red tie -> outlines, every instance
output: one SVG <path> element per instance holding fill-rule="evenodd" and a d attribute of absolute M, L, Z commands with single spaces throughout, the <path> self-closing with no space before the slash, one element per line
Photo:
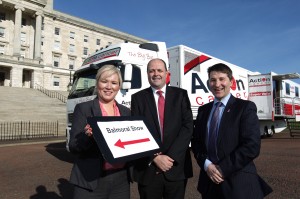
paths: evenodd
<path fill-rule="evenodd" d="M 162 94 L 163 92 L 159 90 L 157 92 L 158 96 L 159 94 L 158 103 L 158 108 L 159 116 L 161 131 L 161 141 L 163 141 L 163 130 L 164 130 L 163 126 L 164 122 L 163 124 L 164 118 L 164 110 L 165 100 L 163 95 Z"/>

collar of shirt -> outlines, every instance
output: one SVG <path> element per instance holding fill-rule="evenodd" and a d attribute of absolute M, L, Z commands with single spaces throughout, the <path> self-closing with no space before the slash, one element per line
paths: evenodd
<path fill-rule="evenodd" d="M 114 112 L 114 116 L 120 116 L 120 112 L 117 105 L 116 106 L 116 102 L 115 100 L 113 104 Z M 102 113 L 102 116 L 108 116 L 108 114 L 105 109 L 103 105 L 100 101 L 99 99 L 100 109 Z"/>
<path fill-rule="evenodd" d="M 156 92 L 159 90 L 152 87 L 151 88 L 153 92 L 153 94 L 155 101 L 157 112 L 157 117 L 158 119 L 159 117 L 158 102 L 158 100 L 159 96 Z M 162 87 L 164 88 L 158 89 L 160 90 L 164 93 L 161 94 L 164 96 L 165 99 L 166 86 Z M 158 122 L 160 122 L 159 119 L 158 120 Z"/>
<path fill-rule="evenodd" d="M 151 88 L 153 92 L 153 95 L 156 96 L 154 97 L 158 99 L 158 96 L 156 92 L 159 90 L 160 90 L 164 93 L 161 94 L 165 97 L 166 89 L 166 85 L 160 89 L 156 89 L 152 87 Z"/>
<path fill-rule="evenodd" d="M 231 95 L 230 92 L 228 95 L 221 99 L 221 101 L 219 101 L 223 104 L 220 106 L 226 106 L 228 102 Z M 218 102 L 219 102 L 215 97 L 214 101 L 213 105 L 214 105 Z"/>

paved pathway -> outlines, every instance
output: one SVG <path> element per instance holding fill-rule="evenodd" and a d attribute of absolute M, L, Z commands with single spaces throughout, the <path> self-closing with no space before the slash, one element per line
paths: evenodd
<path fill-rule="evenodd" d="M 68 181 L 70 172 L 72 167 L 73 157 L 71 154 L 65 151 L 65 145 L 63 141 L 49 141 L 38 143 L 30 143 L 14 145 L 13 144 L 7 145 L 0 144 L 0 199 L 67 199 L 72 198 L 72 186 Z M 263 139 L 262 144 L 261 155 L 256 161 L 259 174 L 273 187 L 274 192 L 267 197 L 267 199 L 293 199 L 300 198 L 300 137 L 290 138 L 286 132 L 282 134 L 277 134 L 272 138 Z M 199 168 L 193 160 L 194 172 L 195 177 L 189 180 L 186 195 L 186 199 L 194 199 L 201 198 L 199 194 L 196 190 L 196 186 L 199 172 Z M 132 199 L 138 199 L 136 184 L 132 185 Z"/>

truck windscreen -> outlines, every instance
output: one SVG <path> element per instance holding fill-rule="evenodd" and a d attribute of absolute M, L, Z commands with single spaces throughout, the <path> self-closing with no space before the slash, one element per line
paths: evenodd
<path fill-rule="evenodd" d="M 85 71 L 78 73 L 74 76 L 74 79 L 72 88 L 68 97 L 68 99 L 78 98 L 81 97 L 90 96 L 94 94 L 94 92 L 96 80 L 95 78 L 96 74 L 95 70 L 88 70 L 90 71 Z"/>

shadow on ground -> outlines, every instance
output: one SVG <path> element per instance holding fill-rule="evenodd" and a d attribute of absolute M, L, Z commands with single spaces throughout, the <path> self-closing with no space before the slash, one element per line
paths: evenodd
<path fill-rule="evenodd" d="M 58 179 L 58 183 L 59 181 L 58 187 L 60 195 L 59 195 L 55 192 L 51 191 L 47 191 L 47 189 L 44 185 L 40 185 L 36 187 L 36 192 L 34 195 L 30 196 L 30 199 L 69 199 L 73 198 L 73 185 L 69 183 L 69 181 L 63 178 Z"/>
<path fill-rule="evenodd" d="M 73 198 L 73 186 L 69 181 L 64 178 L 60 178 L 59 180 L 58 178 L 58 185 L 57 185 L 59 192 L 59 194 L 52 192 L 47 191 L 46 187 L 42 185 L 36 187 L 36 194 L 32 195 L 29 199 L 69 199 Z M 66 143 L 64 142 L 61 142 L 57 143 L 51 143 L 46 145 L 45 147 L 47 152 L 55 157 L 60 160 L 65 162 L 72 163 L 73 163 L 75 158 L 73 154 L 72 154 L 66 150 Z"/>
<path fill-rule="evenodd" d="M 73 163 L 75 158 L 74 155 L 67 151 L 65 146 L 66 146 L 65 142 L 61 142 L 57 143 L 51 143 L 45 146 L 47 152 L 54 156 L 60 160 L 70 163 Z"/>

